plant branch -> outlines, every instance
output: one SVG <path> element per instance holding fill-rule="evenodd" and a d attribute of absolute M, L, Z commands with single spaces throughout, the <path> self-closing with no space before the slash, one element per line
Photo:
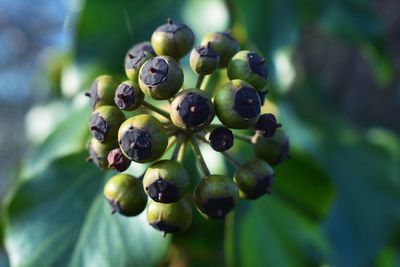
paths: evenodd
<path fill-rule="evenodd" d="M 146 101 L 144 101 L 142 105 L 150 110 L 151 110 L 168 119 L 169 120 L 170 120 L 170 116 L 168 112 L 153 105 Z"/>
<path fill-rule="evenodd" d="M 190 141 L 191 143 L 192 149 L 196 157 L 198 165 L 204 177 L 209 176 L 210 174 L 210 172 L 208 168 L 202 155 L 199 147 L 197 142 L 193 136 Z"/>

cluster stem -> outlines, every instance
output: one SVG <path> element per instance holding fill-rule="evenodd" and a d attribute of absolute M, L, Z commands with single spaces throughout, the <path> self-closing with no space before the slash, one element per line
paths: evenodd
<path fill-rule="evenodd" d="M 153 111 L 166 118 L 169 120 L 170 120 L 170 116 L 168 112 L 153 105 L 146 101 L 144 101 L 142 105 L 148 109 Z"/>
<path fill-rule="evenodd" d="M 199 167 L 203 175 L 203 177 L 209 176 L 210 174 L 210 172 L 208 168 L 201 152 L 197 142 L 195 138 L 193 137 L 192 136 L 190 140 L 192 148 L 192 149 L 196 157 L 198 164 Z"/>

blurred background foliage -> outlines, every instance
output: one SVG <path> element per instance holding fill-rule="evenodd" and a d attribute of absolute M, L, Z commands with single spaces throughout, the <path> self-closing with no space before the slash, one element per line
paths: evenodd
<path fill-rule="evenodd" d="M 0 1 L 0 116 L 3 123 L 0 129 L 1 163 L 0 174 L 1 220 L 0 243 L 0 266 L 279 266 L 304 266 L 379 267 L 400 266 L 400 86 L 400 4 L 398 0 L 248 0 L 185 0 L 178 1 L 166 0 L 85 0 Z M 101 196 L 102 186 L 111 173 L 101 173 L 85 161 L 88 135 L 87 123 L 90 112 L 83 94 L 96 76 L 105 72 L 123 78 L 123 60 L 126 50 L 135 43 L 149 39 L 153 30 L 168 18 L 187 23 L 196 33 L 198 45 L 201 36 L 210 31 L 230 30 L 244 48 L 260 51 L 266 57 L 271 71 L 268 100 L 263 110 L 276 113 L 290 136 L 292 158 L 276 168 L 276 179 L 272 195 L 253 202 L 241 202 L 225 222 L 206 221 L 196 213 L 194 223 L 188 232 L 164 238 L 148 226 L 144 214 L 134 219 L 108 215 L 110 210 Z M 212 171 L 233 174 L 233 169 L 204 147 Z M 239 140 L 234 150 L 241 161 L 251 156 L 251 149 Z M 185 158 L 185 164 L 194 180 L 199 178 L 190 151 Z M 185 57 L 185 87 L 193 87 L 195 77 L 191 72 Z M 212 76 L 210 84 L 223 83 L 224 72 Z M 144 166 L 135 165 L 129 171 L 138 175 Z"/>

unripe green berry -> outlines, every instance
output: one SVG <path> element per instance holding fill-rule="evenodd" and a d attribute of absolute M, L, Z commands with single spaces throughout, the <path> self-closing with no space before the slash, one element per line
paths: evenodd
<path fill-rule="evenodd" d="M 135 216 L 141 213 L 145 209 L 147 201 L 147 197 L 142 188 L 141 180 L 130 175 L 126 174 L 119 174 L 110 178 L 105 185 L 103 192 L 104 196 L 108 201 L 112 208 L 112 213 L 118 212 L 119 213 L 126 216 Z"/>
<path fill-rule="evenodd" d="M 110 145 L 113 145 L 117 143 L 116 139 L 117 137 L 118 130 L 120 126 L 125 119 L 125 116 L 119 109 L 114 106 L 100 106 L 93 112 L 90 118 L 89 128 L 92 136 L 102 143 L 106 143 Z"/>
<path fill-rule="evenodd" d="M 260 91 L 264 88 L 267 83 L 268 75 L 268 71 L 267 67 L 265 63 L 265 59 L 260 56 L 254 52 L 246 50 L 243 50 L 234 55 L 228 65 L 227 72 L 229 79 L 240 79 L 245 81 L 251 84 L 256 90 Z"/>
<path fill-rule="evenodd" d="M 112 76 L 108 75 L 102 75 L 97 77 L 93 83 L 91 87 L 90 92 L 86 93 L 86 96 L 90 97 L 90 104 L 93 111 L 100 106 L 109 105 L 114 105 L 114 96 L 118 83 Z"/>
<path fill-rule="evenodd" d="M 155 51 L 159 55 L 166 55 L 174 58 L 178 60 L 184 56 L 192 49 L 194 42 L 194 34 L 190 28 L 187 25 L 173 22 L 169 19 L 167 23 L 157 28 L 154 32 L 151 38 L 151 44 Z"/>
<path fill-rule="evenodd" d="M 121 149 L 125 156 L 129 159 L 136 162 L 143 163 L 154 161 L 163 155 L 168 143 L 168 138 L 162 125 L 159 120 L 152 116 L 147 114 L 140 114 L 142 115 L 137 115 L 126 120 L 120 127 L 118 133 L 118 142 Z"/>
<path fill-rule="evenodd" d="M 142 104 L 144 100 L 144 95 L 139 86 L 136 82 L 130 81 L 125 81 L 119 85 L 115 93 L 115 96 L 114 100 L 116 105 L 119 109 L 128 111 L 132 111 L 140 107 Z"/>
<path fill-rule="evenodd" d="M 184 78 L 182 69 L 178 62 L 171 57 L 165 56 L 159 56 L 151 59 L 144 63 L 140 70 L 139 77 L 139 85 L 144 94 L 153 98 L 157 100 L 163 100 L 168 99 L 174 96 L 180 89 L 183 83 Z"/>
<path fill-rule="evenodd" d="M 197 186 L 195 190 L 194 196 L 196 205 L 200 212 L 206 216 L 207 218 L 218 219 L 224 218 L 235 206 L 238 198 L 238 188 L 236 184 L 228 177 L 221 175 L 211 175 L 201 179 Z"/>
<path fill-rule="evenodd" d="M 126 57 L 125 60 L 125 71 L 127 76 L 129 80 L 136 82 L 138 82 L 138 78 L 140 69 L 144 63 L 154 56 L 150 53 L 146 51 L 139 51 L 132 53 L 133 52 L 128 52 Z"/>
<path fill-rule="evenodd" d="M 193 71 L 201 75 L 207 75 L 212 73 L 218 68 L 219 64 L 219 56 L 215 50 L 211 47 L 211 43 L 210 42 L 205 45 L 206 46 L 201 46 L 193 49 L 190 55 L 190 65 Z"/>
<path fill-rule="evenodd" d="M 235 173 L 234 178 L 235 183 L 239 186 L 239 194 L 241 198 L 248 199 L 256 199 L 266 193 L 270 194 L 271 190 L 272 183 L 274 178 L 274 174 L 273 170 L 269 164 L 264 161 L 260 159 L 253 159 L 239 166 Z"/>
<path fill-rule="evenodd" d="M 171 103 L 171 109 L 170 116 L 172 121 L 175 126 L 185 131 L 190 132 L 195 132 L 199 131 L 203 129 L 209 125 L 213 119 L 215 115 L 214 111 L 214 107 L 211 101 L 208 96 L 205 92 L 198 89 L 187 89 L 189 90 L 184 90 L 177 94 L 173 101 Z"/>
<path fill-rule="evenodd" d="M 176 202 L 183 197 L 187 190 L 189 185 L 189 178 L 187 172 L 183 166 L 178 162 L 174 160 L 161 160 L 151 165 L 147 170 L 144 176 L 143 182 L 143 186 L 145 191 L 147 195 L 157 202 L 168 203 Z"/>
<path fill-rule="evenodd" d="M 214 103 L 216 114 L 222 123 L 229 128 L 240 129 L 246 129 L 254 126 L 258 119 L 260 114 L 261 108 L 260 100 L 257 91 L 247 82 L 240 80 L 233 80 L 226 83 L 221 87 L 216 90 L 214 98 Z"/>
<path fill-rule="evenodd" d="M 190 227 L 192 220 L 192 209 L 190 205 L 186 199 L 182 198 L 182 199 L 176 202 L 172 203 L 163 203 L 157 202 L 150 200 L 147 207 L 147 217 L 149 224 L 158 230 L 164 232 L 164 235 L 168 233 L 172 233 L 184 231 Z"/>
<path fill-rule="evenodd" d="M 104 144 L 100 143 L 97 139 L 93 138 L 90 140 L 89 147 L 89 156 L 86 161 L 92 162 L 98 167 L 102 170 L 105 170 L 109 168 L 108 165 L 109 165 L 107 159 L 109 152 L 115 148 L 115 145 Z"/>
<path fill-rule="evenodd" d="M 210 33 L 204 36 L 201 42 L 201 45 L 206 45 L 210 42 L 213 49 L 218 53 L 219 57 L 219 68 L 225 68 L 228 64 L 233 55 L 237 53 L 240 49 L 240 47 L 236 40 L 228 33 L 220 32 L 213 32 L 215 33 Z"/>
<path fill-rule="evenodd" d="M 252 139 L 254 145 L 256 156 L 261 159 L 265 161 L 269 164 L 273 166 L 277 165 L 289 157 L 289 140 L 287 136 L 283 130 L 279 128 L 272 137 L 265 137 L 259 134 L 255 134 Z"/>

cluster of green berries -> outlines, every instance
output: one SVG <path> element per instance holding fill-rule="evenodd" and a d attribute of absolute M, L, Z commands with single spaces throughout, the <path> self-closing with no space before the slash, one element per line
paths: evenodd
<path fill-rule="evenodd" d="M 242 50 L 230 34 L 218 32 L 208 34 L 202 40 L 200 46 L 193 48 L 195 37 L 189 26 L 170 21 L 157 28 L 151 38 L 151 42 L 140 43 L 130 48 L 125 57 L 125 69 L 128 80 L 118 83 L 116 79 L 108 75 L 99 76 L 94 82 L 88 94 L 93 111 L 89 125 L 92 137 L 89 147 L 89 160 L 102 169 L 113 169 L 122 173 L 110 178 L 104 188 L 104 195 L 112 207 L 112 211 L 127 216 L 139 215 L 147 206 L 147 219 L 152 226 L 166 234 L 186 230 L 191 224 L 193 203 L 206 218 L 222 219 L 234 208 L 239 198 L 256 199 L 271 191 L 274 174 L 273 167 L 288 157 L 289 146 L 288 138 L 273 114 L 260 114 L 266 91 L 268 72 L 264 58 L 252 51 Z M 199 148 L 199 143 L 207 143 L 214 150 L 223 154 L 237 168 L 233 178 L 224 175 L 210 173 Z M 187 143 L 191 145 L 202 175 L 194 191 L 189 193 L 190 183 L 194 183 L 182 163 Z M 241 164 L 227 152 L 238 138 L 245 140 L 254 147 L 256 157 Z M 203 77 L 226 67 L 229 80 L 210 96 L 202 87 Z M 190 68 L 199 75 L 195 88 L 183 89 L 184 74 L 179 60 L 190 52 Z M 150 164 L 144 174 L 138 177 L 123 173 L 133 162 Z M 253 137 L 236 134 L 233 129 L 253 129 Z M 155 104 L 151 104 L 146 98 L 158 103 L 171 104 L 168 111 Z M 170 159 L 160 159 L 171 148 L 175 148 Z M 210 124 L 215 119 L 221 123 Z M 129 113 L 136 110 L 135 115 Z"/>

